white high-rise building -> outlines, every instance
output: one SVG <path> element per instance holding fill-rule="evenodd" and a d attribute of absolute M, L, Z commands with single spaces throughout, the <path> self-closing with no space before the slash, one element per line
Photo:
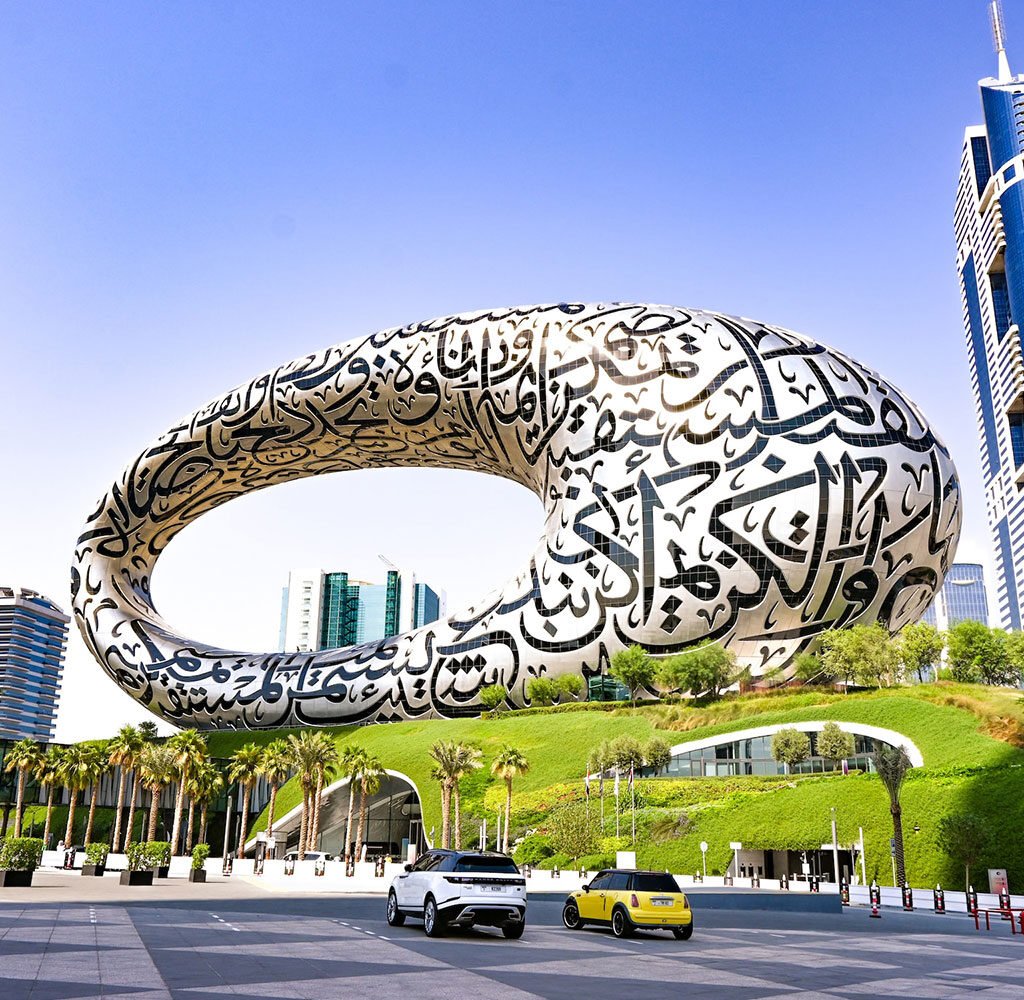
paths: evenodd
<path fill-rule="evenodd" d="M 439 618 L 445 611 L 444 591 L 439 593 L 417 580 L 412 572 L 389 569 L 385 584 L 374 584 L 353 578 L 343 571 L 325 571 L 321 569 L 296 570 L 290 572 L 287 586 L 283 589 L 279 646 L 282 652 L 303 652 L 335 648 L 375 641 L 413 629 Z"/>
<path fill-rule="evenodd" d="M 998 3 L 993 2 L 992 11 L 999 75 L 979 81 L 984 124 L 966 129 L 956 200 L 954 222 L 966 338 L 980 438 L 986 505 L 996 559 L 995 604 L 1000 625 L 1020 630 L 1022 623 L 1021 599 L 1024 594 L 1024 362 L 1019 325 L 1024 313 L 1024 156 L 1024 76 L 1011 74 L 1005 52 Z"/>

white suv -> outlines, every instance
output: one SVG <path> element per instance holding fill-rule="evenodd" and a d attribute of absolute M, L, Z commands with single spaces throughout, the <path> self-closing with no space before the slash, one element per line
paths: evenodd
<path fill-rule="evenodd" d="M 506 938 L 520 939 L 525 928 L 526 901 L 526 884 L 513 860 L 504 854 L 475 851 L 457 851 L 440 849 L 426 852 L 414 865 L 406 865 L 404 873 L 397 876 L 390 887 L 387 904 L 387 921 L 390 926 L 402 926 L 407 916 L 422 919 L 426 935 L 433 937 L 441 936 L 448 925 L 467 927 L 474 925 L 500 927 Z"/>

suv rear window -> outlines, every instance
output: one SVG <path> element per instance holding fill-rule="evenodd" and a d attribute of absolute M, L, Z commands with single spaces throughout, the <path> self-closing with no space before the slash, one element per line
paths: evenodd
<path fill-rule="evenodd" d="M 632 890 L 640 892 L 658 892 L 677 893 L 681 891 L 674 877 L 669 874 L 637 873 L 632 876 Z"/>
<path fill-rule="evenodd" d="M 459 858 L 453 868 L 453 872 L 480 872 L 510 874 L 519 874 L 518 869 L 512 859 L 505 857 L 491 857 L 480 855 L 468 855 Z"/>

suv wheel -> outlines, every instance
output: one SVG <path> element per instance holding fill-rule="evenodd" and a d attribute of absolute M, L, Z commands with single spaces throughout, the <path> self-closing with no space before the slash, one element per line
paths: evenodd
<path fill-rule="evenodd" d="M 570 901 L 565 904 L 562 913 L 562 918 L 564 926 L 569 929 L 579 929 L 584 925 L 580 917 L 578 907 L 576 903 Z"/>
<path fill-rule="evenodd" d="M 389 892 L 386 915 L 388 925 L 394 927 L 399 927 L 404 925 L 405 921 L 405 915 L 398 906 L 396 893 L 393 889 Z"/>
<path fill-rule="evenodd" d="M 425 932 L 428 937 L 439 937 L 443 935 L 444 931 L 442 923 L 434 898 L 431 896 L 427 896 L 424 903 L 424 926 Z"/>
<path fill-rule="evenodd" d="M 611 927 L 613 935 L 618 938 L 624 938 L 631 937 L 634 932 L 634 927 L 622 907 L 613 910 L 611 921 Z"/>
<path fill-rule="evenodd" d="M 510 922 L 503 925 L 502 930 L 504 937 L 508 939 L 520 939 L 523 935 L 525 928 L 525 920 L 518 922 Z"/>

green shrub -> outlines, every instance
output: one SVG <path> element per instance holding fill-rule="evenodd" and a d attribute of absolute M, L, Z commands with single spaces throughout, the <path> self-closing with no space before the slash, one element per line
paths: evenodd
<path fill-rule="evenodd" d="M 527 696 L 532 705 L 550 707 L 559 695 L 558 685 L 555 680 L 549 677 L 542 676 L 532 679 L 527 685 Z"/>
<path fill-rule="evenodd" d="M 202 870 L 207 859 L 210 853 L 210 846 L 204 843 L 202 844 L 197 844 L 193 847 L 192 854 L 192 859 L 191 866 L 194 871 Z"/>
<path fill-rule="evenodd" d="M 41 838 L 34 838 L 22 837 L 20 838 L 7 838 L 0 846 L 0 870 L 27 871 L 34 871 L 41 862 L 43 850 L 43 842 Z"/>
<path fill-rule="evenodd" d="M 574 867 L 585 870 L 589 872 L 613 868 L 615 867 L 615 856 L 608 854 L 593 854 L 581 858 L 575 863 Z"/>
<path fill-rule="evenodd" d="M 557 686 L 559 694 L 573 699 L 578 698 L 584 689 L 584 682 L 582 676 L 570 673 L 559 676 L 557 680 Z"/>
<path fill-rule="evenodd" d="M 86 858 L 84 862 L 88 865 L 105 866 L 109 852 L 109 848 L 107 844 L 103 842 L 92 842 L 85 845 Z"/>
<path fill-rule="evenodd" d="M 527 864 L 536 865 L 555 853 L 549 837 L 541 834 L 532 834 L 525 837 L 515 849 L 513 857 L 516 863 L 520 865 Z"/>
<path fill-rule="evenodd" d="M 133 842 L 128 845 L 125 852 L 127 857 L 129 871 L 140 871 L 168 865 L 170 860 L 170 843 L 154 841 L 146 843 Z"/>
<path fill-rule="evenodd" d="M 484 707 L 491 713 L 496 713 L 508 697 L 508 691 L 503 685 L 488 685 L 481 689 L 480 694 L 480 700 Z"/>
<path fill-rule="evenodd" d="M 534 867 L 544 870 L 550 870 L 556 867 L 560 869 L 571 869 L 573 862 L 567 854 L 561 853 L 557 853 L 544 859 Z"/>

